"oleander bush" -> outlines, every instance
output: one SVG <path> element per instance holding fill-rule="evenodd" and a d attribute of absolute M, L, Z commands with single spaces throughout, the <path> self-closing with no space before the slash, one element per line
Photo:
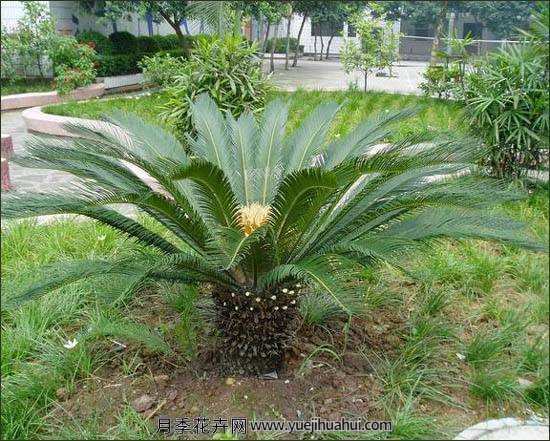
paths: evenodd
<path fill-rule="evenodd" d="M 257 112 L 263 108 L 267 94 L 270 89 L 270 84 L 261 69 L 261 61 L 257 56 L 257 45 L 244 41 L 240 37 L 208 38 L 198 38 L 194 45 L 190 56 L 180 74 L 174 78 L 173 85 L 166 88 L 165 98 L 160 107 L 162 119 L 174 127 L 183 136 L 192 129 L 190 107 L 192 103 L 200 94 L 205 93 L 209 94 L 221 110 L 230 112 L 237 117 L 247 110 Z"/>
<path fill-rule="evenodd" d="M 166 87 L 173 83 L 176 77 L 184 71 L 185 67 L 185 60 L 181 57 L 175 57 L 167 53 L 158 53 L 152 56 L 145 56 L 139 63 L 139 65 L 142 69 L 145 81 L 161 86 Z"/>
<path fill-rule="evenodd" d="M 481 144 L 464 136 L 419 144 L 422 139 L 411 137 L 381 149 L 376 147 L 392 133 L 393 124 L 415 113 L 408 108 L 367 119 L 345 135 L 328 143 L 327 135 L 340 106 L 328 101 L 315 108 L 295 130 L 287 131 L 288 106 L 281 100 L 271 101 L 259 117 L 245 109 L 239 118 L 217 107 L 215 101 L 203 93 L 189 106 L 194 132 L 188 132 L 186 149 L 170 134 L 130 114 L 114 113 L 107 122 L 81 120 L 66 126 L 77 138 L 30 136 L 24 153 L 13 158 L 21 166 L 62 170 L 76 176 L 70 186 L 33 193 L 15 193 L 2 196 L 2 217 L 9 219 L 51 214 L 70 213 L 91 217 L 152 248 L 156 252 L 130 254 L 106 260 L 65 261 L 43 268 L 48 277 L 17 292 L 2 307 L 10 309 L 47 292 L 86 278 L 113 276 L 127 278 L 118 298 L 128 299 L 151 281 L 204 285 L 197 303 L 205 320 L 217 331 L 219 364 L 225 372 L 264 373 L 280 367 L 297 323 L 299 305 L 304 297 L 309 310 L 316 301 L 331 314 L 353 316 L 367 313 L 362 276 L 381 261 L 398 266 L 404 255 L 417 251 L 430 252 L 430 244 L 445 237 L 490 240 L 537 250 L 546 248 L 530 240 L 522 224 L 500 216 L 493 205 L 524 196 L 499 181 L 478 174 L 476 163 L 484 153 Z M 110 208 L 114 204 L 130 204 L 156 221 L 155 230 Z"/>
<path fill-rule="evenodd" d="M 92 84 L 96 77 L 97 72 L 96 70 L 97 56 L 93 48 L 86 44 L 79 43 L 74 37 L 64 36 L 59 36 L 53 45 L 48 54 L 52 63 L 57 92 L 61 94 L 66 94 L 78 87 L 82 87 Z"/>

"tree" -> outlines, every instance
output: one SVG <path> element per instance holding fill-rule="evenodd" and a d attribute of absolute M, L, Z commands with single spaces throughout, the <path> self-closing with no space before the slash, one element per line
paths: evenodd
<path fill-rule="evenodd" d="M 315 11 L 315 8 L 319 7 L 320 2 L 313 0 L 303 0 L 301 1 L 293 1 L 293 9 L 295 13 L 302 15 L 302 21 L 299 30 L 297 38 L 297 50 L 295 51 L 292 66 L 297 67 L 299 49 L 301 37 L 305 23 L 310 14 Z"/>
<path fill-rule="evenodd" d="M 517 36 L 518 32 L 516 28 L 527 29 L 530 17 L 536 7 L 537 1 L 466 1 L 465 10 L 471 14 L 494 34 L 498 38 L 509 38 Z"/>
<path fill-rule="evenodd" d="M 434 65 L 437 61 L 437 55 L 438 47 L 445 31 L 446 17 L 448 12 L 453 12 L 457 13 L 465 10 L 465 6 L 467 2 L 443 0 L 441 1 L 392 1 L 372 2 L 368 4 L 372 5 L 375 3 L 379 11 L 385 15 L 387 19 L 391 20 L 406 19 L 418 24 L 426 24 L 433 25 L 434 31 L 434 37 L 432 43 L 430 59 L 430 64 Z"/>
<path fill-rule="evenodd" d="M 184 0 L 173 1 L 167 0 L 156 1 L 150 0 L 119 0 L 115 1 L 107 0 L 80 0 L 79 3 L 84 10 L 91 12 L 105 19 L 116 21 L 122 17 L 131 13 L 137 13 L 142 16 L 151 13 L 155 19 L 159 21 L 163 20 L 170 25 L 178 37 L 183 41 L 184 37 L 180 27 L 183 20 L 189 16 L 188 1 Z"/>
<path fill-rule="evenodd" d="M 391 22 L 387 20 L 383 16 L 379 17 L 367 16 L 364 14 L 357 14 L 350 21 L 355 28 L 359 40 L 359 44 L 349 38 L 345 38 L 343 46 L 340 52 L 340 57 L 345 71 L 348 73 L 358 70 L 363 73 L 364 81 L 364 90 L 367 91 L 367 84 L 368 74 L 375 68 L 383 69 L 389 67 L 391 76 L 391 67 L 397 56 L 397 43 L 400 36 L 393 34 L 393 26 Z"/>
<path fill-rule="evenodd" d="M 344 22 L 348 22 L 353 15 L 363 12 L 367 3 L 363 1 L 330 1 L 328 2 L 321 2 L 312 13 L 311 20 L 319 24 L 321 28 L 327 28 L 330 32 L 329 39 L 327 43 L 325 58 L 328 59 L 331 44 L 333 39 L 338 33 L 338 28 L 342 26 Z M 321 35 L 321 42 L 323 47 L 323 41 Z"/>
<path fill-rule="evenodd" d="M 203 94 L 191 105 L 196 134 L 188 138 L 190 153 L 169 133 L 130 114 L 116 113 L 110 116 L 110 125 L 97 121 L 77 120 L 67 127 L 77 138 L 34 137 L 17 161 L 26 166 L 62 170 L 76 176 L 75 186 L 1 196 L 3 220 L 61 213 L 76 213 L 102 222 L 145 245 L 139 254 L 105 260 L 63 261 L 45 268 L 46 278 L 15 293 L 1 307 L 12 309 L 38 296 L 86 278 L 117 276 L 126 281 L 118 295 L 125 300 L 140 293 L 140 287 L 159 281 L 202 285 L 201 295 L 219 339 L 220 361 L 225 372 L 264 374 L 280 368 L 298 322 L 299 304 L 305 298 L 345 318 L 367 313 L 360 276 L 379 262 L 398 265 L 404 253 L 429 249 L 426 245 L 444 238 L 490 240 L 545 251 L 547 246 L 530 241 L 523 226 L 498 214 L 493 205 L 518 198 L 519 194 L 488 178 L 476 175 L 474 164 L 483 147 L 467 137 L 430 143 L 420 150 L 416 144 L 403 141 L 380 150 L 371 148 L 386 139 L 391 124 L 414 113 L 409 110 L 387 113 L 365 121 L 347 135 L 328 144 L 326 138 L 339 107 L 334 101 L 318 106 L 293 133 L 285 136 L 288 107 L 282 100 L 271 101 L 258 121 L 248 112 L 237 119 L 218 110 L 211 98 Z M 157 222 L 138 222 L 108 207 L 118 203 L 130 203 Z M 156 180 L 154 187 L 144 173 Z"/>
<path fill-rule="evenodd" d="M 23 17 L 18 20 L 15 33 L 5 35 L 5 30 L 3 30 L 2 37 L 10 41 L 6 42 L 2 41 L 2 46 L 8 48 L 12 51 L 12 55 L 2 53 L 2 58 L 10 56 L 16 56 L 20 64 L 22 64 L 27 76 L 27 68 L 36 67 L 41 77 L 44 77 L 44 60 L 57 37 L 56 30 L 55 21 L 43 3 L 37 2 L 23 2 L 24 13 Z"/>
<path fill-rule="evenodd" d="M 444 33 L 451 33 L 445 27 L 447 13 L 470 13 L 485 26 L 501 38 L 517 35 L 517 27 L 525 27 L 537 2 L 529 0 L 523 1 L 443 1 L 392 1 L 370 2 L 375 3 L 379 6 L 389 19 L 407 19 L 414 23 L 432 25 L 434 29 L 434 39 L 432 45 L 430 61 L 432 65 L 436 63 L 438 46 Z"/>

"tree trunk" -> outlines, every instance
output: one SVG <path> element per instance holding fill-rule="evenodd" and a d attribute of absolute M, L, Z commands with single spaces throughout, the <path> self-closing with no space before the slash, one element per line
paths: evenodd
<path fill-rule="evenodd" d="M 268 20 L 267 25 L 267 27 L 265 36 L 264 41 L 262 47 L 262 58 L 264 58 L 265 53 L 267 45 L 267 42 L 269 38 L 270 27 L 270 23 Z"/>
<path fill-rule="evenodd" d="M 320 38 L 321 44 L 319 60 L 322 61 L 323 57 L 324 47 L 323 37 L 321 34 Z"/>
<path fill-rule="evenodd" d="M 289 56 L 290 42 L 290 38 L 291 18 L 292 14 L 290 14 L 288 18 L 286 34 L 286 38 L 285 59 L 285 70 L 289 70 Z"/>
<path fill-rule="evenodd" d="M 183 47 L 184 37 L 180 27 L 179 22 L 177 22 L 175 16 L 173 20 L 170 15 L 165 12 L 161 10 L 162 11 L 159 11 L 160 14 L 164 19 L 174 30 L 180 41 Z"/>
<path fill-rule="evenodd" d="M 270 68 L 269 73 L 275 72 L 274 71 L 274 57 L 275 49 L 277 41 L 278 33 L 278 26 L 275 33 L 271 41 L 272 42 L 270 56 Z"/>
<path fill-rule="evenodd" d="M 366 70 L 364 73 L 364 92 L 368 91 L 367 90 L 367 81 L 368 73 Z"/>
<path fill-rule="evenodd" d="M 325 59 L 327 59 L 328 61 L 329 54 L 331 43 L 334 37 L 334 35 L 331 35 L 327 44 L 327 47 Z"/>
<path fill-rule="evenodd" d="M 305 22 L 307 18 L 307 14 L 304 14 L 297 38 L 297 45 L 294 56 L 292 67 L 296 67 L 297 66 L 297 62 L 300 44 L 300 41 Z"/>
<path fill-rule="evenodd" d="M 317 57 L 317 36 L 315 36 L 314 39 L 314 56 L 313 60 L 315 61 Z"/>
<path fill-rule="evenodd" d="M 443 0 L 440 12 L 437 16 L 435 25 L 434 30 L 434 38 L 432 43 L 430 59 L 430 65 L 435 65 L 437 62 L 437 52 L 445 18 L 447 11 L 447 6 L 448 2 Z"/>

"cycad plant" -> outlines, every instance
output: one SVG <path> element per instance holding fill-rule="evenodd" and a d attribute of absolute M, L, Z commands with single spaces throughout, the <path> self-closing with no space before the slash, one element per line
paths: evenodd
<path fill-rule="evenodd" d="M 109 122 L 77 122 L 67 127 L 76 138 L 29 137 L 26 154 L 15 159 L 22 165 L 66 171 L 76 176 L 78 181 L 68 188 L 39 193 L 3 196 L 2 214 L 8 219 L 50 214 L 73 213 L 96 219 L 157 250 L 154 254 L 121 260 L 64 263 L 51 271 L 52 277 L 16 296 L 13 305 L 82 278 L 113 274 L 130 276 L 129 290 L 145 281 L 158 280 L 204 284 L 211 296 L 214 321 L 221 339 L 224 367 L 245 373 L 262 373 L 279 367 L 294 329 L 301 297 L 313 292 L 326 307 L 352 315 L 363 311 L 358 279 L 363 268 L 384 260 L 398 265 L 403 254 L 443 237 L 488 239 L 536 248 L 522 233 L 522 225 L 490 214 L 486 207 L 521 196 L 505 190 L 499 182 L 474 175 L 480 148 L 472 139 L 444 140 L 422 145 L 411 139 L 394 144 L 379 144 L 391 134 L 391 124 L 411 114 L 408 109 L 365 121 L 347 135 L 328 143 L 327 134 L 339 107 L 333 102 L 317 107 L 294 132 L 286 133 L 287 105 L 278 99 L 269 103 L 259 121 L 247 111 L 238 118 L 221 113 L 210 98 L 202 94 L 191 107 L 196 136 L 187 138 L 189 149 L 184 148 L 172 135 L 131 115 L 119 113 L 109 116 Z M 162 235 L 108 207 L 113 204 L 131 204 L 158 222 L 167 232 Z"/>

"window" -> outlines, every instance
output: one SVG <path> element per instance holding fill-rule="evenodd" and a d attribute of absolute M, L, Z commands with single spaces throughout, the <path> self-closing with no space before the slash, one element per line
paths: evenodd
<path fill-rule="evenodd" d="M 336 23 L 322 22 L 318 22 L 312 21 L 311 26 L 311 36 L 326 36 L 328 37 L 338 35 L 343 31 L 343 22 Z"/>

